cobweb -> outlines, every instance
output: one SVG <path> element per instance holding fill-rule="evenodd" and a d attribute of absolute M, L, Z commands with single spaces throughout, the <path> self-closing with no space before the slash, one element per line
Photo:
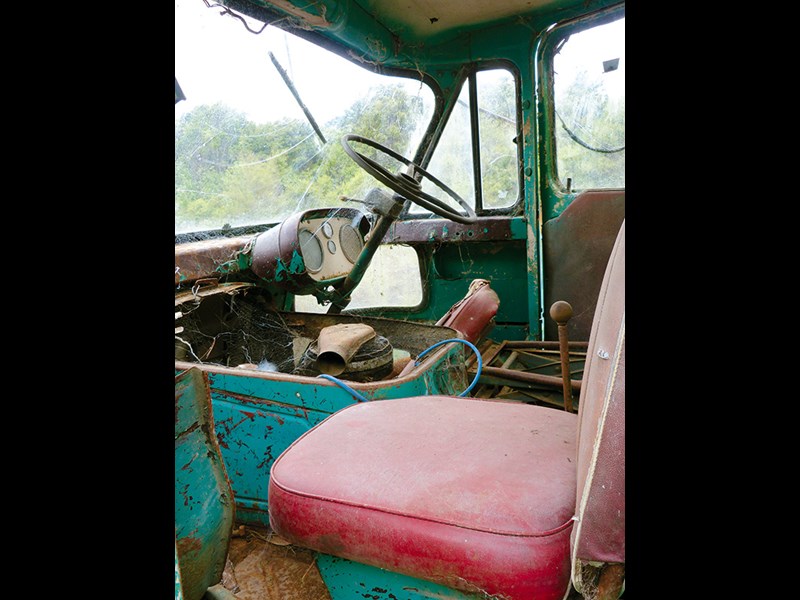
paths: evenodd
<path fill-rule="evenodd" d="M 303 352 L 311 341 L 303 332 L 288 325 L 280 313 L 269 307 L 269 295 L 256 288 L 244 289 L 236 293 L 218 293 L 186 302 L 180 306 L 181 317 L 177 324 L 184 329 L 176 335 L 176 359 L 215 365 L 291 373 L 296 365 L 296 351 Z"/>
<path fill-rule="evenodd" d="M 396 377 L 405 365 L 427 348 L 440 341 L 459 336 L 450 328 L 399 320 L 351 315 L 333 315 L 275 311 L 269 291 L 247 284 L 232 284 L 203 292 L 188 292 L 178 300 L 176 311 L 175 359 L 181 361 L 249 370 L 313 376 L 304 357 L 324 327 L 344 323 L 365 323 L 373 328 L 377 336 L 387 338 L 392 355 L 393 369 L 384 379 Z M 458 344 L 458 352 L 449 354 L 447 359 L 436 367 L 436 387 L 441 390 L 466 385 L 466 373 L 462 345 Z"/>

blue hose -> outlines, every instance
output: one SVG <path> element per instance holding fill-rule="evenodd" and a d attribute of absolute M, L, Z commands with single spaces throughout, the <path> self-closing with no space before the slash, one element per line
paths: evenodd
<path fill-rule="evenodd" d="M 353 396 L 359 401 L 367 403 L 368 399 L 346 384 L 342 381 L 333 376 L 326 374 L 319 374 L 317 377 L 326 379 L 334 383 L 342 388 L 348 392 Z"/>
<path fill-rule="evenodd" d="M 415 361 L 415 365 L 419 364 L 420 359 L 434 349 L 444 344 L 453 342 L 462 343 L 470 347 L 475 353 L 477 360 L 476 374 L 471 383 L 463 392 L 458 395 L 460 398 L 466 396 L 474 387 L 478 381 L 482 371 L 482 358 L 480 352 L 476 346 L 467 340 L 452 338 L 438 342 L 421 352 Z M 316 377 L 318 377 L 326 379 L 334 383 L 348 392 L 360 402 L 367 402 L 368 399 L 346 384 L 342 381 L 330 375 L 325 374 L 321 374 Z"/>
<path fill-rule="evenodd" d="M 477 383 L 482 371 L 482 358 L 480 352 L 476 346 L 467 340 L 461 339 L 453 338 L 438 342 L 421 352 L 414 363 L 418 365 L 421 358 L 434 349 L 444 344 L 452 342 L 462 343 L 470 347 L 475 353 L 477 360 L 476 374 L 471 383 L 463 392 L 458 395 L 460 397 L 466 396 L 473 388 Z"/>

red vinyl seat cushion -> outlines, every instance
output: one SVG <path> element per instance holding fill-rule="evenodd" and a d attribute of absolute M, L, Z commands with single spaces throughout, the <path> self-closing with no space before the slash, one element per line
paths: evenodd
<path fill-rule="evenodd" d="M 549 408 L 514 403 L 436 396 L 364 402 L 339 411 L 302 436 L 273 463 L 269 488 L 270 523 L 276 532 L 292 542 L 308 548 L 465 590 L 505 595 L 509 598 L 561 599 L 568 587 L 570 574 L 569 551 L 576 490 L 576 437 L 577 415 Z"/>

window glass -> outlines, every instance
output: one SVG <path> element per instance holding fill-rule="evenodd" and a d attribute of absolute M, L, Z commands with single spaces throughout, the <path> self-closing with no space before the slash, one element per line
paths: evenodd
<path fill-rule="evenodd" d="M 477 89 L 479 141 L 481 171 L 482 208 L 487 209 L 510 207 L 516 203 L 519 193 L 518 152 L 515 140 L 517 128 L 516 95 L 513 75 L 505 69 L 480 70 L 476 75 Z M 427 170 L 457 193 L 474 208 L 476 183 L 474 179 L 470 117 L 469 82 L 465 81 Z M 449 196 L 434 184 L 423 178 L 423 190 L 444 201 L 459 212 L 464 212 Z M 413 206 L 410 212 L 420 214 L 428 211 Z"/>
<path fill-rule="evenodd" d="M 425 169 L 443 183 L 449 187 L 470 205 L 474 207 L 474 186 L 469 106 L 469 85 L 465 82 L 429 164 Z M 464 211 L 446 192 L 426 178 L 422 178 L 422 190 L 444 201 L 457 212 Z M 410 212 L 419 214 L 430 212 L 414 204 L 410 208 Z"/>
<path fill-rule="evenodd" d="M 277 222 L 291 214 L 309 208 L 341 205 L 341 197 L 361 200 L 378 182 L 346 155 L 339 141 L 347 133 L 362 135 L 412 159 L 433 114 L 434 100 L 432 90 L 418 79 L 379 75 L 274 26 L 267 27 L 253 19 L 221 15 L 219 6 L 210 8 L 198 0 L 175 0 L 175 76 L 185 98 L 175 103 L 175 233 Z M 291 89 L 295 90 L 314 123 L 307 116 Z"/>
<path fill-rule="evenodd" d="M 419 262 L 417 253 L 412 247 L 398 244 L 386 244 L 379 246 L 361 281 L 352 293 L 350 303 L 346 309 L 374 307 L 416 307 L 423 301 L 423 295 Z M 318 304 L 314 296 L 307 295 L 295 297 L 295 310 L 302 312 L 326 313 L 330 306 Z"/>
<path fill-rule="evenodd" d="M 576 190 L 592 188 L 621 188 L 625 186 L 625 18 L 570 35 L 554 57 L 554 81 L 557 170 L 561 185 Z"/>
<path fill-rule="evenodd" d="M 516 99 L 514 79 L 511 72 L 501 69 L 481 71 L 476 74 L 479 105 L 479 120 L 483 207 L 488 209 L 508 207 L 516 203 L 519 189 L 518 162 L 518 154 L 516 141 Z"/>

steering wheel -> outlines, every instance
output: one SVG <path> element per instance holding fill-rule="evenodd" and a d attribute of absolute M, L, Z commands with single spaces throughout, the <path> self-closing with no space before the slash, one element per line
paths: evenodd
<path fill-rule="evenodd" d="M 421 167 L 390 149 L 370 139 L 358 135 L 348 134 L 341 139 L 342 146 L 347 154 L 362 168 L 376 179 L 404 198 L 442 217 L 464 224 L 476 223 L 477 217 L 473 209 L 454 191 Z M 403 173 L 393 174 L 375 161 L 354 150 L 350 145 L 351 141 L 359 142 L 372 147 L 377 150 L 408 166 L 414 172 L 418 172 L 432 182 L 451 197 L 467 212 L 466 216 L 456 212 L 443 201 L 423 191 L 419 182 L 409 174 Z"/>

